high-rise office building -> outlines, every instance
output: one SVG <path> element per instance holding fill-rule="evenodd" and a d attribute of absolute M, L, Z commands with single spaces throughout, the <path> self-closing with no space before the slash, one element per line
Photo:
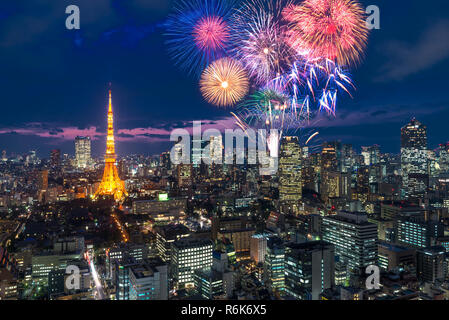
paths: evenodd
<path fill-rule="evenodd" d="M 341 171 L 347 173 L 345 172 L 351 173 L 353 170 L 355 159 L 354 154 L 355 156 L 355 153 L 351 144 L 344 144 L 342 145 L 341 156 L 342 162 L 341 167 Z"/>
<path fill-rule="evenodd" d="M 138 264 L 131 266 L 129 270 L 129 300 L 168 300 L 168 266 L 159 259 L 155 260 L 145 260 Z"/>
<path fill-rule="evenodd" d="M 91 163 L 91 141 L 90 137 L 83 137 L 77 136 L 75 139 L 75 164 L 78 169 L 84 169 L 88 167 Z"/>
<path fill-rule="evenodd" d="M 208 143 L 203 150 L 203 162 L 210 165 L 208 167 L 209 171 L 208 175 L 213 179 L 217 180 L 221 180 L 223 177 L 223 172 L 225 167 L 223 164 L 223 142 L 221 136 L 211 136 Z"/>
<path fill-rule="evenodd" d="M 322 192 L 327 196 L 324 198 L 342 198 L 350 200 L 351 196 L 351 176 L 349 173 L 335 172 L 326 172 L 326 183 L 321 184 L 323 185 Z"/>
<path fill-rule="evenodd" d="M 210 162 L 215 162 L 213 163 L 221 164 L 223 160 L 223 144 L 222 137 L 220 136 L 211 136 L 209 140 L 209 152 Z"/>
<path fill-rule="evenodd" d="M 402 194 L 405 198 L 421 196 L 425 194 L 428 186 L 428 163 L 427 140 L 427 127 L 415 119 L 412 119 L 407 125 L 401 128 L 401 160 L 402 182 L 403 190 Z"/>
<path fill-rule="evenodd" d="M 41 202 L 46 202 L 47 198 L 48 184 L 48 179 L 49 171 L 48 169 L 44 169 L 39 172 L 38 181 L 38 201 Z"/>
<path fill-rule="evenodd" d="M 172 279 L 178 288 L 190 287 L 194 285 L 193 275 L 195 270 L 204 269 L 209 269 L 212 265 L 212 260 L 213 242 L 208 239 L 185 238 L 174 242 L 172 245 L 171 260 L 171 265 Z"/>
<path fill-rule="evenodd" d="M 247 227 L 247 222 L 245 218 L 243 217 L 229 217 L 221 218 L 217 216 L 213 216 L 211 220 L 212 220 L 212 227 L 211 231 L 212 235 L 212 240 L 216 240 L 219 232 L 228 231 L 240 230 L 248 228 Z"/>
<path fill-rule="evenodd" d="M 214 250 L 213 253 L 213 260 L 212 269 L 220 273 L 223 281 L 223 291 L 226 297 L 230 298 L 233 294 L 235 284 L 234 277 L 234 271 L 232 271 L 230 261 L 229 252 L 218 251 Z"/>
<path fill-rule="evenodd" d="M 424 219 L 425 215 L 425 210 L 421 207 L 413 203 L 404 201 L 399 201 L 393 202 L 385 202 L 381 203 L 381 218 L 388 220 L 396 220 L 402 216 L 415 216 L 420 217 Z"/>
<path fill-rule="evenodd" d="M 285 249 L 285 293 L 301 300 L 318 300 L 321 293 L 325 290 L 334 286 L 335 271 L 334 264 L 335 257 L 334 252 L 334 246 L 330 243 L 323 241 L 314 241 L 298 244 L 288 244 Z"/>
<path fill-rule="evenodd" d="M 230 240 L 233 245 L 238 256 L 242 258 L 250 256 L 250 242 L 251 238 L 255 233 L 255 228 L 243 228 L 245 229 L 231 230 L 225 230 L 219 231 L 217 235 L 219 239 L 226 238 Z"/>
<path fill-rule="evenodd" d="M 53 270 L 58 270 L 60 269 L 65 270 L 68 265 L 74 264 L 82 260 L 82 251 L 73 252 L 60 254 L 54 253 L 47 253 L 43 252 L 32 256 L 31 267 L 32 272 L 31 275 L 33 282 L 45 287 L 48 286 L 49 273 Z"/>
<path fill-rule="evenodd" d="M 340 171 L 341 157 L 341 143 L 337 141 L 333 141 L 331 142 L 327 142 L 322 145 L 321 158 L 321 171 L 328 171 L 326 172 L 335 171 Z"/>
<path fill-rule="evenodd" d="M 265 259 L 265 257 L 267 250 L 267 243 L 268 235 L 264 234 L 256 234 L 251 237 L 250 242 L 250 251 L 251 259 L 255 261 L 256 264 L 263 263 Z"/>
<path fill-rule="evenodd" d="M 51 151 L 50 160 L 52 169 L 57 169 L 60 167 L 61 163 L 61 153 L 59 149 L 55 149 Z"/>
<path fill-rule="evenodd" d="M 224 296 L 224 291 L 223 278 L 221 273 L 213 269 L 209 268 L 210 269 L 201 269 L 195 270 L 193 275 L 194 285 L 196 292 L 201 296 L 206 299 L 213 299 L 219 296 Z"/>
<path fill-rule="evenodd" d="M 285 276 L 284 272 L 285 268 L 284 266 L 285 262 L 284 260 L 285 256 L 285 247 L 282 240 L 275 236 L 271 236 L 267 241 L 267 252 L 265 257 L 264 266 L 264 271 L 265 281 L 270 289 L 275 292 L 283 293 L 285 286 Z"/>
<path fill-rule="evenodd" d="M 192 141 L 191 151 L 192 153 L 191 159 L 194 168 L 199 168 L 202 163 L 202 158 L 204 149 L 208 146 L 208 141 L 202 140 L 203 139 L 199 138 L 194 137 Z M 212 143 L 213 137 L 212 136 L 210 143 L 211 141 Z M 209 149 L 213 147 L 209 145 Z"/>
<path fill-rule="evenodd" d="M 42 170 L 41 169 L 39 176 L 38 185 L 39 191 L 41 191 L 45 192 L 48 188 L 48 177 L 49 171 L 46 169 Z"/>
<path fill-rule="evenodd" d="M 85 241 L 84 237 L 80 236 L 74 236 L 72 237 L 68 237 L 55 239 L 53 242 L 53 252 L 56 253 L 63 253 L 80 251 L 84 251 L 85 247 Z"/>
<path fill-rule="evenodd" d="M 182 238 L 189 237 L 190 233 L 189 229 L 185 226 L 181 224 L 170 224 L 170 225 L 155 227 L 156 237 L 156 247 L 158 252 L 158 256 L 165 262 L 170 262 L 171 257 L 172 245 L 174 242 Z"/>
<path fill-rule="evenodd" d="M 162 175 L 166 175 L 171 168 L 171 165 L 170 152 L 163 152 L 160 156 L 160 166 L 162 170 Z"/>
<path fill-rule="evenodd" d="M 17 300 L 19 297 L 19 292 L 18 288 L 19 286 L 19 282 L 16 276 L 12 272 L 5 268 L 0 268 L 0 300 Z"/>
<path fill-rule="evenodd" d="M 449 142 L 444 144 L 440 144 L 439 148 L 438 157 L 438 161 L 439 173 L 448 174 L 449 172 Z"/>
<path fill-rule="evenodd" d="M 327 216 L 323 217 L 322 226 L 322 240 L 329 242 L 335 245 L 335 253 L 339 257 L 339 261 L 346 264 L 350 273 L 356 275 L 360 275 L 365 272 L 365 268 L 369 265 L 377 265 L 377 257 L 378 253 L 377 242 L 377 227 L 375 224 L 368 222 L 366 214 L 355 212 L 340 212 L 334 216 Z"/>
<path fill-rule="evenodd" d="M 115 281 L 116 292 L 115 297 L 116 295 L 116 300 L 131 300 L 129 295 L 130 291 L 129 289 L 130 285 L 130 281 L 129 276 L 131 267 L 137 264 L 132 261 L 116 261 L 114 269 L 115 270 L 115 274 L 113 278 Z"/>
<path fill-rule="evenodd" d="M 211 268 L 200 269 L 194 270 L 194 281 L 195 291 L 201 296 L 206 299 L 223 298 L 231 298 L 234 290 L 234 273 L 230 267 L 228 253 L 219 251 L 213 251 L 213 262 Z"/>
<path fill-rule="evenodd" d="M 369 175 L 370 171 L 368 166 L 361 166 L 357 169 L 356 178 L 356 199 L 364 203 L 369 199 L 370 192 Z"/>
<path fill-rule="evenodd" d="M 148 255 L 148 251 L 145 245 L 141 244 L 134 244 L 122 243 L 106 250 L 106 276 L 114 279 L 115 273 L 115 268 L 117 262 L 125 264 L 130 261 L 134 262 L 139 263 L 145 259 Z"/>
<path fill-rule="evenodd" d="M 81 262 L 76 263 L 76 265 L 79 269 L 80 273 L 79 284 L 80 285 L 78 289 L 67 289 L 65 284 L 68 279 L 67 278 L 66 269 L 54 269 L 49 272 L 48 277 L 48 293 L 51 300 L 56 296 L 65 294 L 73 294 L 77 293 L 86 292 L 91 289 L 92 281 L 91 282 L 92 277 L 88 265 Z"/>
<path fill-rule="evenodd" d="M 281 212 L 285 213 L 290 212 L 295 213 L 298 211 L 299 203 L 302 197 L 301 166 L 301 150 L 298 138 L 296 137 L 287 136 L 282 139 L 280 148 L 279 171 L 279 199 L 281 208 Z"/>
<path fill-rule="evenodd" d="M 410 271 L 415 269 L 416 251 L 415 249 L 409 247 L 397 245 L 381 241 L 380 240 L 378 247 L 378 253 L 379 267 L 386 271 L 395 271 L 406 270 Z"/>
<path fill-rule="evenodd" d="M 320 178 L 320 188 L 321 200 L 328 202 L 329 196 L 331 173 L 338 172 L 342 171 L 341 165 L 342 161 L 341 156 L 341 143 L 337 141 L 327 142 L 322 145 L 321 157 Z"/>
<path fill-rule="evenodd" d="M 440 223 L 436 221 L 425 221 L 422 216 L 415 216 L 403 214 L 397 218 L 395 227 L 396 241 L 400 244 L 418 248 L 423 248 L 428 247 L 434 244 L 437 238 L 444 235 L 444 226 Z"/>
<path fill-rule="evenodd" d="M 438 280 L 442 282 L 445 278 L 445 257 L 446 251 L 444 247 L 440 246 L 434 246 L 432 247 L 425 248 L 417 250 L 416 267 L 417 265 L 416 272 L 418 279 L 425 282 L 434 283 Z"/>
<path fill-rule="evenodd" d="M 377 145 L 373 145 L 375 146 L 362 147 L 362 151 L 361 153 L 364 159 L 364 164 L 367 166 L 378 164 L 380 161 L 380 153 L 379 146 Z"/>
<path fill-rule="evenodd" d="M 427 152 L 428 164 L 429 184 L 429 186 L 432 179 L 433 178 L 438 178 L 439 175 L 443 172 L 440 167 L 440 163 L 441 163 L 436 151 L 434 150 L 428 150 Z"/>
<path fill-rule="evenodd" d="M 177 176 L 178 188 L 185 190 L 190 190 L 188 189 L 192 187 L 193 181 L 193 168 L 191 164 L 178 164 L 177 167 Z"/>

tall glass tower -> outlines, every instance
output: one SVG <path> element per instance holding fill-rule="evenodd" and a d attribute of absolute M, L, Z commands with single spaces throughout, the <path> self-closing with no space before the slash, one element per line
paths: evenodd
<path fill-rule="evenodd" d="M 279 197 L 281 208 L 281 212 L 285 213 L 289 212 L 296 213 L 298 210 L 299 202 L 302 197 L 301 168 L 301 149 L 299 143 L 298 137 L 287 136 L 282 139 L 280 148 L 279 171 Z"/>
<path fill-rule="evenodd" d="M 402 187 L 402 196 L 405 198 L 422 197 L 426 192 L 428 185 L 428 181 L 429 177 L 428 172 L 427 130 L 426 126 L 415 119 L 412 119 L 407 125 L 401 128 L 401 155 Z"/>

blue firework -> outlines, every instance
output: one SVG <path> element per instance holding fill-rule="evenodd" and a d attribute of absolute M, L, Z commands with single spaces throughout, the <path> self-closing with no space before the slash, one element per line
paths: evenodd
<path fill-rule="evenodd" d="M 211 62 L 225 56 L 231 40 L 230 37 L 231 32 L 229 21 L 233 8 L 234 0 L 179 0 L 175 5 L 173 12 L 168 18 L 165 24 L 165 34 L 170 56 L 174 59 L 176 64 L 183 70 L 191 74 L 199 75 L 204 68 Z"/>

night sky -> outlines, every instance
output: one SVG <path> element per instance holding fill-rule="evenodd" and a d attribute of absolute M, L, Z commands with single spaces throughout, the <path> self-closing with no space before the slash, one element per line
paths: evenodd
<path fill-rule="evenodd" d="M 193 120 L 204 120 L 222 127 L 233 122 L 229 118 L 229 111 L 218 109 L 205 103 L 201 98 L 196 80 L 176 68 L 168 56 L 161 26 L 174 3 L 167 0 L 27 0 L 25 1 L 0 1 L 0 149 L 12 153 L 23 153 L 35 149 L 41 157 L 47 157 L 51 149 L 59 148 L 64 153 L 74 154 L 74 136 L 89 135 L 93 137 L 93 154 L 99 157 L 105 150 L 106 113 L 108 82 L 112 83 L 118 155 L 138 153 L 149 155 L 157 154 L 167 149 L 169 131 L 175 127 L 188 127 Z M 401 127 L 414 117 L 428 126 L 429 148 L 435 148 L 438 144 L 449 140 L 449 100 L 448 96 L 449 46 L 449 2 L 445 0 L 418 1 L 414 0 L 367 0 L 362 2 L 364 6 L 374 4 L 380 7 L 380 30 L 372 30 L 364 61 L 352 73 L 357 89 L 353 98 L 340 99 L 336 119 L 319 122 L 321 141 L 338 139 L 345 143 L 351 143 L 357 148 L 363 145 L 380 144 L 383 152 L 399 153 Z M 65 7 L 71 4 L 79 5 L 81 13 L 81 30 L 67 30 L 65 26 Z"/>

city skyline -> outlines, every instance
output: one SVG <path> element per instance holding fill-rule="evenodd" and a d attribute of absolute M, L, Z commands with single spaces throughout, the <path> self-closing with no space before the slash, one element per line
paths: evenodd
<path fill-rule="evenodd" d="M 449 300 L 449 153 L 447 79 L 449 63 L 449 20 L 440 14 L 449 4 L 429 5 L 413 0 L 405 4 L 366 0 L 106 0 L 53 1 L 29 0 L 24 3 L 0 3 L 0 101 L 3 109 L 0 126 L 0 300 L 45 301 L 141 300 L 158 309 L 158 300 L 170 301 L 160 309 L 166 315 L 220 317 L 245 316 L 257 318 L 273 317 L 279 308 L 297 310 L 299 300 L 408 301 Z"/>
<path fill-rule="evenodd" d="M 0 123 L 0 144 L 10 152 L 23 153 L 36 148 L 39 154 L 48 154 L 52 149 L 59 148 L 64 153 L 72 153 L 74 136 L 92 136 L 92 149 L 95 156 L 102 155 L 106 128 L 102 120 L 104 96 L 98 92 L 105 92 L 108 83 L 112 82 L 120 121 L 117 142 L 121 154 L 139 153 L 156 155 L 170 147 L 167 136 L 174 127 L 188 127 L 193 120 L 217 122 L 219 127 L 228 126 L 233 123 L 228 110 L 215 109 L 203 102 L 195 82 L 173 65 L 166 53 L 162 25 L 172 5 L 171 1 L 161 1 L 146 5 L 118 1 L 112 7 L 107 0 L 93 4 L 88 1 L 79 1 L 80 10 L 88 17 L 82 17 L 81 30 L 67 30 L 58 26 L 63 25 L 65 4 L 1 4 L 0 9 L 0 42 L 3 58 L 0 62 L 5 79 L 0 87 L 4 113 Z M 380 144 L 384 152 L 399 152 L 400 142 L 396 129 L 414 117 L 429 125 L 429 144 L 432 148 L 448 140 L 443 119 L 449 116 L 448 101 L 444 93 L 449 49 L 443 40 L 449 33 L 448 20 L 440 18 L 440 8 L 447 8 L 449 4 L 440 0 L 438 5 L 426 7 L 427 15 L 422 17 L 418 1 L 410 1 L 405 9 L 397 3 L 380 3 L 380 29 L 372 31 L 363 63 L 352 72 L 357 88 L 353 98 L 341 99 L 336 119 L 325 119 L 316 124 L 321 141 L 337 139 L 356 146 Z M 16 33 L 20 22 L 38 21 L 31 34 Z M 24 111 L 19 118 L 14 111 L 19 109 Z M 369 1 L 361 1 L 362 5 L 376 4 Z M 414 32 L 408 32 L 412 20 Z M 175 83 L 175 95 L 169 92 Z M 25 86 L 27 95 L 20 94 Z M 46 21 L 38 18 L 42 14 Z"/>
<path fill-rule="evenodd" d="M 48 154 L 41 149 L 39 153 L 36 148 L 21 152 L 9 152 L 5 149 L 1 150 L 7 157 L 14 156 L 14 157 L 28 154 L 31 152 L 35 152 L 38 157 L 45 159 L 50 159 L 53 152 L 58 151 L 61 155 L 65 154 L 76 159 L 81 155 L 77 155 L 77 145 L 80 141 L 88 140 L 89 144 L 88 153 L 93 159 L 97 159 L 103 157 L 105 150 L 106 138 L 101 138 L 96 140 L 92 140 L 91 136 L 87 135 L 86 136 L 76 135 L 73 140 L 68 143 L 72 144 L 66 148 L 61 150 L 58 146 L 49 146 Z M 377 147 L 382 154 L 401 155 L 401 145 L 402 129 L 406 126 L 415 121 L 420 123 L 418 118 L 413 117 L 398 127 L 397 135 L 399 142 L 399 148 L 394 152 L 386 152 L 381 144 L 375 143 L 370 145 L 361 143 L 362 144 L 354 144 L 347 140 L 334 139 L 320 141 L 312 147 L 308 146 L 308 152 L 311 153 L 321 153 L 323 146 L 325 147 L 327 143 L 337 142 L 346 145 L 350 145 L 356 153 L 363 155 L 368 150 L 373 147 Z M 118 157 L 123 156 L 128 156 L 141 155 L 155 158 L 160 157 L 162 153 L 169 152 L 174 147 L 175 143 L 172 141 L 168 141 L 161 149 L 161 151 L 155 154 L 141 153 L 135 153 L 127 154 L 124 152 L 115 153 Z M 427 148 L 424 150 L 437 151 L 443 145 L 449 145 L 449 139 L 447 142 L 443 142 L 432 146 L 426 141 Z M 96 152 L 92 151 L 91 145 L 95 142 L 99 149 Z M 127 141 L 122 141 L 118 146 L 122 146 L 126 145 Z M 284 135 L 284 137 L 298 137 L 295 135 Z M 307 147 L 298 142 L 301 149 Z M 191 131 L 191 129 L 187 126 L 182 128 Z M 191 160 L 193 164 L 194 155 L 191 155 Z M 87 165 L 82 165 L 81 167 L 85 168 Z M 117 145 L 117 140 L 115 140 L 115 144 Z M 428 134 L 426 139 L 429 140 Z M 223 131 L 221 135 L 225 135 Z M 247 151 L 245 146 L 245 148 L 245 154 Z M 234 127 L 233 127 L 233 129 L 239 129 Z M 222 138 L 224 142 L 224 136 Z M 68 149 L 72 149 L 65 152 Z"/>

